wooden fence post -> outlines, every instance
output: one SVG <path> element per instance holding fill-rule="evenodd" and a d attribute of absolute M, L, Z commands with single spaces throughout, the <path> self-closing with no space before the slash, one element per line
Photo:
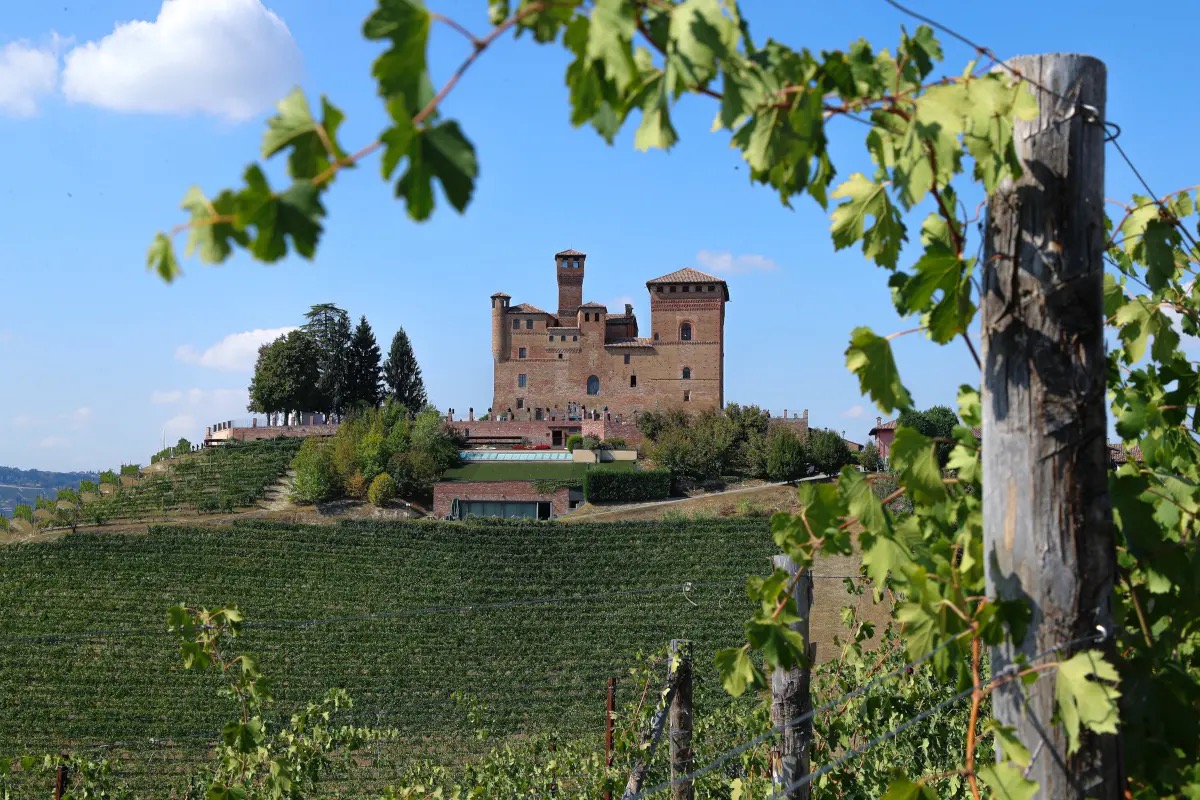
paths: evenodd
<path fill-rule="evenodd" d="M 56 780 L 54 794 L 54 800 L 61 800 L 66 792 L 68 780 L 68 766 L 65 764 L 59 764 L 56 771 Z"/>
<path fill-rule="evenodd" d="M 670 645 L 670 655 L 676 674 L 676 688 L 670 704 L 669 718 L 670 774 L 672 784 L 670 796 L 672 800 L 694 800 L 693 781 L 679 779 L 693 770 L 693 752 L 691 744 L 693 725 L 693 683 L 692 646 L 689 640 L 671 640 Z"/>
<path fill-rule="evenodd" d="M 615 709 L 615 678 L 609 677 L 607 684 L 607 691 L 605 737 L 606 768 L 611 768 L 614 754 L 613 739 L 613 733 Z M 612 800 L 612 793 L 610 789 L 605 791 L 604 800 Z"/>
<path fill-rule="evenodd" d="M 1036 120 L 1015 122 L 1014 142 L 1024 175 L 999 187 L 988 201 L 982 298 L 982 431 L 984 542 L 989 596 L 1030 603 L 1033 616 L 1023 642 L 992 648 L 992 674 L 1009 667 L 1019 653 L 1029 656 L 1112 628 L 1109 602 L 1115 575 L 1114 528 L 1107 489 L 1106 382 L 1103 305 L 1104 187 L 1106 68 L 1098 59 L 1078 54 L 1019 56 L 1006 65 L 1028 79 L 1041 109 Z M 1027 774 L 1040 785 L 1039 798 L 1089 797 L 1110 800 L 1121 797 L 1125 787 L 1118 736 L 1085 734 L 1080 751 L 1068 758 L 1064 732 L 1053 721 L 1056 676 L 1049 672 L 1028 689 L 1028 705 L 1019 682 L 1006 682 L 994 695 L 994 713 L 1000 722 L 1014 727 L 1032 751 L 1046 736 L 1045 746 Z"/>
<path fill-rule="evenodd" d="M 770 711 L 771 723 L 780 731 L 778 741 L 778 764 L 772 763 L 772 780 L 775 793 L 782 792 L 787 786 L 810 772 L 810 750 L 813 726 L 811 718 L 799 724 L 795 721 L 812 711 L 810 666 L 815 659 L 816 647 L 810 642 L 809 629 L 813 589 L 812 574 L 807 570 L 802 570 L 788 555 L 775 555 L 772 560 L 773 569 L 784 569 L 794 580 L 793 596 L 800 621 L 792 625 L 792 629 L 801 635 L 806 645 L 807 662 L 789 670 L 774 669 L 771 675 L 772 702 Z M 786 800 L 809 800 L 810 786 L 806 785 L 786 792 Z"/>

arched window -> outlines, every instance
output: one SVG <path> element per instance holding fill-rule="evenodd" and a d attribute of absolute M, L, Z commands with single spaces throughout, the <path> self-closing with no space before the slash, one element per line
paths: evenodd
<path fill-rule="evenodd" d="M 600 383 L 598 377 L 594 375 L 588 377 L 586 390 L 588 395 L 598 395 L 600 390 Z"/>
<path fill-rule="evenodd" d="M 680 340 L 685 341 L 690 341 L 692 338 L 692 325 L 685 321 L 680 327 Z"/>
<path fill-rule="evenodd" d="M 687 380 L 691 379 L 691 369 L 688 367 L 684 367 L 682 370 L 682 379 Z"/>

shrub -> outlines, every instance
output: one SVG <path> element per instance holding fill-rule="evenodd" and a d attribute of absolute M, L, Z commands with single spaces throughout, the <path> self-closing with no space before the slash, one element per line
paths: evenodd
<path fill-rule="evenodd" d="M 808 469 L 808 460 L 804 444 L 790 427 L 777 426 L 768 436 L 766 467 L 768 477 L 774 481 L 794 481 L 804 476 Z"/>
<path fill-rule="evenodd" d="M 587 502 L 614 501 L 644 501 L 662 499 L 670 495 L 672 483 L 672 473 L 665 469 L 634 471 L 619 470 L 608 468 L 592 468 L 584 474 L 584 492 Z"/>
<path fill-rule="evenodd" d="M 602 449 L 621 450 L 626 448 L 627 446 L 626 440 L 622 438 L 613 438 L 604 440 L 600 444 Z"/>
<path fill-rule="evenodd" d="M 292 463 L 292 468 L 295 472 L 291 495 L 293 500 L 303 503 L 316 503 L 331 499 L 337 495 L 340 489 L 338 473 L 335 467 L 331 450 L 316 438 L 309 438 L 304 442 Z"/>
<path fill-rule="evenodd" d="M 397 497 L 398 489 L 396 482 L 387 472 L 380 474 L 372 481 L 368 491 L 369 502 L 374 506 L 381 507 L 389 503 Z"/>
<path fill-rule="evenodd" d="M 831 477 L 836 476 L 844 466 L 851 463 L 854 459 L 848 447 L 840 435 L 835 431 L 823 429 L 817 429 L 810 432 L 807 444 L 810 461 L 817 471 Z"/>
<path fill-rule="evenodd" d="M 567 438 L 566 445 L 567 450 L 573 452 L 576 448 L 581 446 L 583 439 L 582 435 L 578 434 L 572 434 Z"/>
<path fill-rule="evenodd" d="M 585 450 L 595 450 L 599 448 L 600 444 L 600 439 L 590 435 L 584 435 L 581 440 L 578 447 Z"/>
<path fill-rule="evenodd" d="M 345 491 L 348 496 L 359 500 L 366 499 L 369 489 L 370 483 L 361 471 L 355 471 L 345 482 Z"/>
<path fill-rule="evenodd" d="M 858 463 L 865 471 L 873 473 L 881 471 L 883 466 L 883 460 L 876 444 L 872 442 L 868 444 L 862 451 L 856 454 Z"/>

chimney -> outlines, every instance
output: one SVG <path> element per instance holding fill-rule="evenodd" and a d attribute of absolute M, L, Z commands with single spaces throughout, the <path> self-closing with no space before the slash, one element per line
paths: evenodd
<path fill-rule="evenodd" d="M 468 421 L 473 422 L 475 418 L 474 415 L 473 407 L 469 407 L 469 414 Z"/>
<path fill-rule="evenodd" d="M 783 418 L 786 419 L 788 418 L 788 411 L 785 407 L 783 414 Z"/>
<path fill-rule="evenodd" d="M 876 427 L 878 428 L 882 423 L 882 417 L 878 416 L 877 417 Z"/>
<path fill-rule="evenodd" d="M 633 316 L 633 306 L 629 303 L 625 303 L 625 316 Z"/>

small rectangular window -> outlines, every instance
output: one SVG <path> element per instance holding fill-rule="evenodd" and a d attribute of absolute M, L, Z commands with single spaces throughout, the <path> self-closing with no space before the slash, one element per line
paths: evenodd
<path fill-rule="evenodd" d="M 578 335 L 573 335 L 572 337 L 572 341 L 578 341 Z"/>
<path fill-rule="evenodd" d="M 686 293 L 690 292 L 690 286 L 686 285 L 685 284 L 682 288 L 682 292 Z"/>
<path fill-rule="evenodd" d="M 675 293 L 678 287 L 672 286 L 668 288 L 670 293 Z"/>
<path fill-rule="evenodd" d="M 689 390 L 685 390 L 683 394 L 683 401 L 686 402 L 690 402 L 690 392 Z"/>
<path fill-rule="evenodd" d="M 518 388 L 525 388 L 527 385 L 527 374 L 519 374 L 517 382 Z"/>
<path fill-rule="evenodd" d="M 540 407 L 535 410 L 535 420 L 543 420 L 543 411 Z"/>
<path fill-rule="evenodd" d="M 526 322 L 526 329 L 533 329 L 534 325 L 534 320 L 532 319 L 527 319 Z"/>
<path fill-rule="evenodd" d="M 655 341 L 659 340 L 659 335 L 656 331 L 653 335 L 653 340 Z"/>
<path fill-rule="evenodd" d="M 715 291 L 715 285 L 711 284 L 707 286 L 707 290 L 710 292 Z"/>
<path fill-rule="evenodd" d="M 524 346 L 518 349 L 518 359 L 525 359 L 527 356 L 527 350 Z"/>
<path fill-rule="evenodd" d="M 561 353 L 559 353 L 557 357 L 559 358 L 557 359 L 563 359 L 563 354 Z"/>
<path fill-rule="evenodd" d="M 624 364 L 628 365 L 629 363 L 630 365 L 631 358 L 629 354 L 625 354 L 624 357 Z"/>
<path fill-rule="evenodd" d="M 664 290 L 663 285 L 662 287 L 661 285 L 656 287 L 656 292 L 661 294 Z"/>
<path fill-rule="evenodd" d="M 520 328 L 520 320 L 518 319 L 514 319 L 513 322 L 512 326 L 514 330 L 519 330 Z"/>
<path fill-rule="evenodd" d="M 561 335 L 559 340 L 565 342 L 566 340 L 566 335 Z"/>
<path fill-rule="evenodd" d="M 524 407 L 524 402 L 523 398 L 517 398 L 516 404 L 516 408 L 519 409 L 523 409 Z"/>
<path fill-rule="evenodd" d="M 630 375 L 630 388 L 637 388 L 637 379 L 636 375 Z"/>
<path fill-rule="evenodd" d="M 554 336 L 555 335 L 551 334 L 549 336 L 549 341 L 552 342 L 554 341 Z"/>

